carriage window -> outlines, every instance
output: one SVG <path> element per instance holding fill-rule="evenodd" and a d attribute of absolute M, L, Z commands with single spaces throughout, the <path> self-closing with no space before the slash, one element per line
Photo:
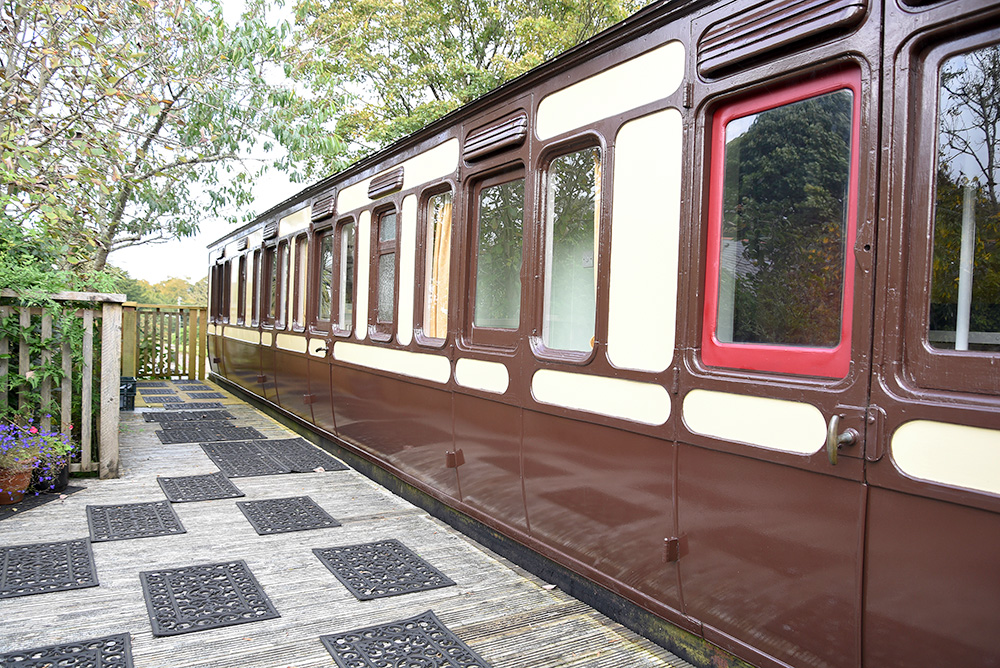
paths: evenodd
<path fill-rule="evenodd" d="M 378 222 L 378 242 L 376 255 L 377 259 L 377 272 L 376 283 L 377 289 L 376 312 L 376 323 L 380 325 L 390 325 L 394 322 L 395 306 L 395 279 L 396 267 L 395 263 L 396 231 L 396 212 L 387 212 L 380 216 Z"/>
<path fill-rule="evenodd" d="M 600 149 L 589 148 L 553 159 L 549 166 L 546 197 L 545 258 L 545 274 L 542 331 L 543 344 L 550 349 L 573 351 L 588 351 L 592 349 L 595 330 L 596 300 L 596 257 L 598 245 L 600 202 Z"/>
<path fill-rule="evenodd" d="M 942 64 L 938 83 L 939 91 L 936 191 L 934 214 L 933 263 L 928 340 L 934 348 L 962 351 L 1000 351 L 1000 189 L 1000 166 L 997 162 L 1000 126 L 1000 92 L 995 76 L 1000 67 L 1000 46 L 994 45 L 949 58 Z"/>
<path fill-rule="evenodd" d="M 350 331 L 353 327 L 353 315 L 354 265 L 356 232 L 354 223 L 350 222 L 342 225 L 339 229 L 339 257 L 338 296 L 337 301 L 338 307 L 337 326 L 339 330 Z"/>
<path fill-rule="evenodd" d="M 424 290 L 423 334 L 430 338 L 443 339 L 447 336 L 450 258 L 451 245 L 453 194 L 449 191 L 432 196 L 428 201 L 426 213 L 426 242 Z"/>
<path fill-rule="evenodd" d="M 261 259 L 261 251 L 255 250 L 253 254 L 253 263 L 252 288 L 248 285 L 248 291 L 252 289 L 251 308 L 251 324 L 255 326 L 259 323 L 260 301 L 262 292 L 260 287 L 261 273 L 260 263 Z"/>
<path fill-rule="evenodd" d="M 235 289 L 235 285 L 232 274 L 232 260 L 228 260 L 225 264 L 224 274 L 223 295 L 223 318 L 224 322 L 231 322 L 235 324 L 235 314 L 232 301 L 232 296 Z"/>
<path fill-rule="evenodd" d="M 521 288 L 520 275 L 522 259 L 522 233 L 524 210 L 524 179 L 520 178 L 503 183 L 481 187 L 478 200 L 475 304 L 473 325 L 480 327 L 503 329 L 517 329 L 519 325 Z"/>
<path fill-rule="evenodd" d="M 266 249 L 265 254 L 265 271 L 266 277 L 265 281 L 268 287 L 266 295 L 267 299 L 266 320 L 269 324 L 274 322 L 276 318 L 278 301 L 278 276 L 277 253 L 277 246 L 273 246 Z"/>
<path fill-rule="evenodd" d="M 240 256 L 239 261 L 239 270 L 237 294 L 238 305 L 237 310 L 237 322 L 242 325 L 245 321 L 246 291 L 247 293 L 247 257 L 245 254 Z"/>
<path fill-rule="evenodd" d="M 293 323 L 295 327 L 300 328 L 304 325 L 305 320 L 306 280 L 306 273 L 308 250 L 308 237 L 303 234 L 296 238 L 294 246 L 295 252 L 294 260 L 295 272 L 295 294 L 293 298 Z"/>
<path fill-rule="evenodd" d="M 333 293 L 334 249 L 334 238 L 332 230 L 321 236 L 319 246 L 319 270 L 317 319 L 324 321 L 329 321 L 332 315 Z"/>
<path fill-rule="evenodd" d="M 281 328 L 287 320 L 287 313 L 289 286 L 289 245 L 287 241 L 279 243 L 277 254 L 277 273 L 276 278 L 277 282 L 278 304 L 276 318 L 276 325 Z"/>
<path fill-rule="evenodd" d="M 858 74 L 849 72 L 829 75 L 724 107 L 715 116 L 713 128 L 710 227 L 710 249 L 703 350 L 705 361 L 714 365 L 841 378 L 849 369 L 850 308 L 853 282 L 853 255 L 846 252 L 854 243 L 853 175 L 856 171 Z"/>

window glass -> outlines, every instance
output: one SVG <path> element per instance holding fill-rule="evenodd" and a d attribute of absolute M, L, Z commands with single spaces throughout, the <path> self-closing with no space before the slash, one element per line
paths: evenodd
<path fill-rule="evenodd" d="M 964 351 L 1000 351 L 1000 189 L 997 184 L 1000 179 L 1000 141 L 1000 88 L 996 79 L 1000 71 L 1000 46 L 994 45 L 950 58 L 942 64 L 939 81 L 938 139 L 932 287 L 930 301 L 929 341 L 932 347 Z"/>
<path fill-rule="evenodd" d="M 269 318 L 272 322 L 276 318 L 278 307 L 278 283 L 277 246 L 266 249 L 266 268 L 268 275 L 267 279 L 269 285 L 268 298 L 268 314 Z"/>
<path fill-rule="evenodd" d="M 473 324 L 480 327 L 515 329 L 519 326 L 519 317 L 521 289 L 520 276 L 522 257 L 522 235 L 524 200 L 524 178 L 492 186 L 484 187 L 480 190 L 478 216 L 475 307 Z"/>
<path fill-rule="evenodd" d="M 395 251 L 396 229 L 396 212 L 387 212 L 379 217 L 378 228 L 377 271 L 376 322 L 380 324 L 389 324 L 394 322 L 395 300 Z"/>
<path fill-rule="evenodd" d="M 275 279 L 277 283 L 277 290 L 279 298 L 278 302 L 277 319 L 280 324 L 286 321 L 288 295 L 289 290 L 288 271 L 288 242 L 283 242 L 278 249 L 278 270 Z"/>
<path fill-rule="evenodd" d="M 253 264 L 251 312 L 251 320 L 253 325 L 257 324 L 259 320 L 260 308 L 259 302 L 262 294 L 260 283 L 261 274 L 260 265 L 261 251 L 255 250 L 253 254 Z M 248 285 L 248 290 L 251 288 Z"/>
<path fill-rule="evenodd" d="M 354 223 L 347 223 L 340 228 L 340 266 L 338 312 L 338 327 L 343 330 L 348 331 L 353 328 L 353 304 L 355 243 L 356 235 Z"/>
<path fill-rule="evenodd" d="M 589 351 L 593 348 L 596 308 L 596 250 L 598 246 L 600 199 L 599 185 L 600 171 L 600 151 L 595 147 L 553 159 L 549 168 L 547 184 L 545 255 L 545 292 L 542 331 L 543 344 L 548 348 L 573 351 Z"/>
<path fill-rule="evenodd" d="M 245 307 L 247 300 L 247 255 L 242 255 L 239 259 L 239 272 L 237 298 L 238 299 L 237 320 L 239 324 L 243 324 L 245 320 Z"/>
<path fill-rule="evenodd" d="M 432 196 L 427 203 L 427 229 L 425 267 L 425 292 L 423 326 L 423 332 L 426 337 L 444 339 L 447 334 L 448 299 L 449 291 L 453 197 L 450 191 Z"/>
<path fill-rule="evenodd" d="M 308 236 L 302 235 L 297 238 L 295 245 L 295 286 L 294 309 L 294 324 L 299 327 L 303 326 L 305 319 L 305 304 L 307 287 L 306 276 L 306 272 L 308 252 Z"/>
<path fill-rule="evenodd" d="M 325 321 L 330 321 L 332 314 L 332 305 L 334 237 L 330 232 L 321 237 L 319 255 L 319 277 L 318 294 L 319 302 L 317 312 L 317 319 Z"/>
<path fill-rule="evenodd" d="M 716 339 L 724 343 L 760 343 L 833 349 L 841 341 L 844 276 L 850 176 L 853 92 L 849 90 L 838 90 L 730 120 L 725 128 L 725 152 L 722 197 L 722 219 Z"/>

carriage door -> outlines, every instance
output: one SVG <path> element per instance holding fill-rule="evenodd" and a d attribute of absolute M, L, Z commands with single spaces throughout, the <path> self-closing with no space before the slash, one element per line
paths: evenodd
<path fill-rule="evenodd" d="M 887 263 L 879 262 L 876 315 L 886 325 L 877 332 L 873 358 L 877 375 L 872 385 L 872 404 L 878 407 L 877 437 L 868 449 L 869 500 L 864 665 L 873 668 L 921 665 L 1000 666 L 1000 643 L 997 639 L 1000 602 L 1000 334 L 1000 6 L 983 2 L 937 2 L 915 9 L 901 3 L 886 15 L 887 120 L 889 139 L 887 233 Z"/>
<path fill-rule="evenodd" d="M 691 281 L 687 331 L 691 346 L 679 384 L 683 420 L 678 430 L 677 491 L 678 525 L 682 546 L 679 566 L 685 615 L 702 623 L 706 639 L 761 665 L 859 666 L 865 502 L 864 465 L 872 323 L 871 304 L 876 178 L 873 144 L 879 135 L 865 120 L 877 117 L 871 77 L 879 58 L 846 57 L 844 41 L 724 79 L 705 52 L 699 53 L 700 72 L 722 79 L 726 87 L 707 87 L 695 137 L 703 148 L 701 191 L 693 216 L 701 238 L 691 239 Z"/>

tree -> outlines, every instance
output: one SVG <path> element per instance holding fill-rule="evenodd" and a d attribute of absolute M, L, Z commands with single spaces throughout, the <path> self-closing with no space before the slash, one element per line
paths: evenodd
<path fill-rule="evenodd" d="M 337 133 L 347 141 L 347 154 L 355 158 L 412 132 L 615 23 L 646 3 L 640 0 L 420 0 L 296 0 L 295 9 L 300 28 L 294 34 L 298 53 L 290 73 L 333 99 L 345 101 L 337 122 Z"/>
<path fill-rule="evenodd" d="M 254 174 L 262 166 L 246 160 L 262 135 L 264 148 L 283 147 L 287 152 L 270 164 L 300 180 L 330 171 L 341 164 L 332 158 L 342 147 L 326 126 L 335 109 L 326 101 L 308 99 L 286 85 L 270 83 L 268 65 L 283 60 L 288 26 L 270 26 L 264 19 L 264 0 L 250 0 L 242 20 L 232 28 L 223 19 L 220 0 L 98 0 L 84 4 L 61 0 L 1 0 L 0 65 L 5 74 L 0 85 L 0 208 L 9 222 L 32 229 L 37 239 L 51 247 L 61 266 L 80 274 L 103 270 L 109 254 L 118 248 L 193 234 L 206 213 L 249 203 Z"/>

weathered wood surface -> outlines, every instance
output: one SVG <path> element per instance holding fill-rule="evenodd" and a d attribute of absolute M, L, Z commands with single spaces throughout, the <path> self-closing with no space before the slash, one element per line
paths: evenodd
<path fill-rule="evenodd" d="M 0 652 L 130 631 L 136 668 L 307 668 L 335 666 L 318 636 L 393 621 L 433 609 L 444 623 L 496 668 L 620 668 L 687 667 L 686 663 L 560 591 L 546 589 L 541 582 L 359 474 L 351 471 L 234 478 L 245 498 L 174 504 L 187 534 L 92 544 L 100 587 L 0 600 Z M 6 546 L 87 537 L 85 506 L 163 500 L 156 477 L 202 474 L 218 470 L 197 445 L 162 445 L 154 434 L 156 423 L 144 423 L 139 413 L 122 413 L 120 479 L 82 481 L 88 489 L 0 522 L 0 545 Z M 163 638 L 152 637 L 138 574 L 144 570 L 235 560 L 244 559 L 281 615 L 276 619 Z M 388 539 L 397 538 L 451 578 L 457 586 L 369 601 L 357 601 L 312 554 L 311 549 Z M 307 495 L 342 523 L 343 527 L 258 536 L 234 502 Z M 240 426 L 253 426 L 271 438 L 290 438 L 294 434 L 244 403 L 228 398 L 223 401 Z"/>

